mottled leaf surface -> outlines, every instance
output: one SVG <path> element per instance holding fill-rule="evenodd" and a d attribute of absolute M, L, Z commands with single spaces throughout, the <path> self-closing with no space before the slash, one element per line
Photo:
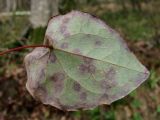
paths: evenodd
<path fill-rule="evenodd" d="M 44 104 L 48 104 L 56 107 L 63 110 L 67 110 L 88 109 L 93 108 L 101 104 L 109 104 L 125 96 L 135 89 L 144 81 L 148 78 L 149 74 L 148 70 L 142 65 L 128 48 L 121 37 L 112 29 L 99 19 L 92 16 L 86 13 L 75 11 L 73 11 L 65 15 L 53 17 L 49 22 L 46 32 L 44 44 L 47 44 L 53 46 L 54 50 L 50 50 L 46 48 L 37 48 L 32 52 L 25 57 L 25 63 L 27 71 L 28 79 L 27 84 L 27 88 L 32 95 L 36 98 L 41 100 Z"/>

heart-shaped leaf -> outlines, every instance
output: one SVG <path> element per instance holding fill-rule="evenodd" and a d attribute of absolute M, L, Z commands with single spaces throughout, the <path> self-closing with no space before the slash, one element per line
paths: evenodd
<path fill-rule="evenodd" d="M 43 43 L 53 46 L 53 51 L 46 48 L 37 48 L 32 52 L 25 57 L 25 63 L 27 71 L 28 79 L 27 84 L 27 88 L 32 95 L 37 98 L 41 100 L 44 104 L 48 104 L 56 107 L 63 110 L 89 109 L 101 104 L 109 104 L 125 96 L 135 89 L 144 81 L 148 78 L 149 74 L 148 70 L 144 67 L 130 51 L 125 43 L 118 33 L 117 33 L 103 22 L 97 18 L 94 17 L 86 13 L 75 11 L 73 11 L 65 15 L 53 17 L 49 22 L 45 37 L 45 42 Z"/>

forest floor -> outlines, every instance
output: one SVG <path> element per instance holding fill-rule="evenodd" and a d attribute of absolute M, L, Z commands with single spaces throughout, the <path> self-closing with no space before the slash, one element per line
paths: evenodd
<path fill-rule="evenodd" d="M 87 11 L 92 11 L 93 14 L 96 10 L 97 15 L 102 19 L 109 25 L 118 31 L 123 37 L 126 41 L 129 47 L 143 64 L 150 70 L 151 74 L 149 79 L 145 82 L 137 89 L 124 98 L 115 102 L 110 105 L 104 105 L 96 108 L 92 110 L 88 111 L 67 112 L 61 111 L 53 107 L 45 105 L 33 99 L 26 89 L 25 84 L 27 80 L 26 72 L 24 68 L 23 59 L 24 55 L 29 51 L 25 50 L 0 57 L 0 120 L 160 120 L 160 36 L 155 32 L 156 24 L 153 27 L 152 20 L 153 19 L 149 19 L 148 12 L 146 11 L 139 12 L 135 11 L 128 11 L 127 13 L 123 13 L 123 11 L 106 12 L 105 11 L 102 5 L 103 12 L 97 10 L 97 8 L 90 10 L 90 8 L 84 9 Z M 27 44 L 39 43 L 39 42 L 43 41 L 44 29 L 40 29 L 33 33 L 29 37 L 30 41 L 24 39 L 20 39 L 22 34 L 24 30 L 29 24 L 28 17 L 13 17 L 11 18 L 6 18 L 0 19 L 0 51 L 10 48 L 16 47 Z M 160 18 L 155 15 L 154 16 L 155 21 L 160 21 Z"/>

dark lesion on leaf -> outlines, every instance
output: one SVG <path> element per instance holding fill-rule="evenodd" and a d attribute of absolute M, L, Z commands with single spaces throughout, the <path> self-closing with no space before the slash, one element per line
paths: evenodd
<path fill-rule="evenodd" d="M 69 17 L 65 17 L 62 22 L 65 24 L 67 24 L 70 20 L 70 18 Z"/>
<path fill-rule="evenodd" d="M 105 78 L 109 80 L 113 80 L 114 79 L 116 74 L 116 70 L 112 67 L 110 69 L 105 72 Z"/>
<path fill-rule="evenodd" d="M 115 34 L 116 34 L 114 30 L 111 28 L 108 29 L 110 33 L 114 35 Z"/>
<path fill-rule="evenodd" d="M 95 66 L 91 64 L 88 69 L 88 72 L 91 73 L 95 73 L 96 67 Z"/>
<path fill-rule="evenodd" d="M 102 41 L 98 40 L 95 41 L 95 46 L 101 46 L 102 45 Z"/>
<path fill-rule="evenodd" d="M 42 70 L 41 68 L 39 75 L 39 79 L 41 79 L 45 78 L 46 73 L 44 67 Z"/>
<path fill-rule="evenodd" d="M 57 92 L 61 92 L 62 91 L 64 86 L 65 74 L 61 72 L 58 72 L 56 73 L 52 76 L 49 78 L 52 80 L 53 84 L 53 89 Z"/>
<path fill-rule="evenodd" d="M 48 61 L 49 59 L 49 62 L 54 63 L 55 63 L 57 59 L 54 53 L 50 54 Z"/>
<path fill-rule="evenodd" d="M 105 72 L 105 76 L 104 77 L 106 78 L 101 81 L 101 87 L 107 91 L 108 90 L 115 86 L 116 86 L 117 82 L 115 78 L 116 74 L 116 70 L 112 67 L 110 69 Z"/>
<path fill-rule="evenodd" d="M 78 82 L 74 82 L 73 85 L 73 90 L 77 91 L 75 92 L 80 92 L 81 88 L 80 84 Z"/>
<path fill-rule="evenodd" d="M 90 73 L 94 74 L 96 70 L 96 67 L 94 65 L 90 64 L 82 64 L 79 66 L 79 70 L 81 74 Z"/>
<path fill-rule="evenodd" d="M 87 93 L 86 92 L 82 92 L 81 94 L 80 92 L 80 99 L 82 100 L 86 100 L 87 98 Z"/>
<path fill-rule="evenodd" d="M 112 82 L 108 81 L 104 79 L 104 80 L 101 81 L 101 87 L 106 90 L 107 90 L 111 89 L 113 85 Z"/>
<path fill-rule="evenodd" d="M 35 89 L 34 87 L 34 94 L 33 94 L 35 99 L 37 100 L 44 101 L 46 100 L 47 96 L 47 91 L 43 84 L 39 84 Z"/>
<path fill-rule="evenodd" d="M 80 54 L 81 54 L 81 50 L 77 48 L 73 50 L 73 53 Z"/>
<path fill-rule="evenodd" d="M 79 70 L 81 74 L 89 73 L 94 74 L 96 70 L 96 68 L 94 64 L 93 63 L 93 59 L 85 57 L 83 57 L 83 61 L 85 62 L 79 65 Z"/>
<path fill-rule="evenodd" d="M 70 35 L 70 34 L 67 28 L 67 25 L 64 23 L 62 23 L 60 27 L 60 33 L 65 37 L 71 36 Z"/>
<path fill-rule="evenodd" d="M 93 61 L 93 59 L 85 57 L 83 57 L 83 59 L 84 63 L 89 64 L 91 64 Z"/>
<path fill-rule="evenodd" d="M 60 32 L 63 34 L 66 32 L 67 28 L 63 23 L 60 28 Z"/>
<path fill-rule="evenodd" d="M 69 45 L 67 44 L 69 43 L 66 42 L 62 43 L 60 47 L 63 49 L 67 49 Z"/>
<path fill-rule="evenodd" d="M 64 80 L 65 78 L 65 77 L 64 73 L 58 72 L 56 73 L 54 73 L 52 77 L 51 75 L 51 80 L 56 83 L 56 82 L 60 82 Z"/>
<path fill-rule="evenodd" d="M 90 38 L 93 36 L 91 34 L 87 34 L 83 37 L 85 38 L 87 37 Z M 84 38 L 84 40 L 85 40 L 85 39 Z"/>

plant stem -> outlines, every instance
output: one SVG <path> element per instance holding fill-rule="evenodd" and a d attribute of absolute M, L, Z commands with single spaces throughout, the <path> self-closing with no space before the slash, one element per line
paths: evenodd
<path fill-rule="evenodd" d="M 4 55 L 5 54 L 12 53 L 10 52 L 18 51 L 23 49 L 30 48 L 43 47 L 51 49 L 53 47 L 46 45 L 32 45 L 30 46 L 24 46 L 11 49 L 1 52 L 0 51 L 0 56 Z"/>

